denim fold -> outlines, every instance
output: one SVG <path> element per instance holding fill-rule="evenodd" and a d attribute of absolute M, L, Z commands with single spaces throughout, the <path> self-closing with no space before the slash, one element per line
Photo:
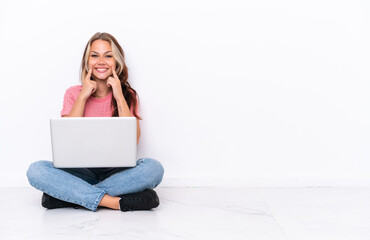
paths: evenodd
<path fill-rule="evenodd" d="M 94 212 L 97 211 L 98 206 L 102 198 L 107 194 L 114 196 L 133 193 L 142 191 L 146 189 L 153 189 L 161 183 L 164 173 L 164 169 L 162 165 L 159 161 L 152 158 L 139 158 L 135 167 L 107 168 L 55 168 L 51 161 L 43 160 L 33 162 L 29 167 L 26 174 L 30 185 L 39 190 L 55 198 L 68 202 L 74 203 L 84 207 Z"/>

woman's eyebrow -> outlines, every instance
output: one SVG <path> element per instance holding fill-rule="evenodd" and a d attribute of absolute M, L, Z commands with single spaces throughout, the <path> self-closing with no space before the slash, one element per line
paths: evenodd
<path fill-rule="evenodd" d="M 113 52 L 111 51 L 107 51 L 103 54 L 110 52 Z M 95 51 L 91 51 L 98 54 L 99 54 L 99 53 Z"/>

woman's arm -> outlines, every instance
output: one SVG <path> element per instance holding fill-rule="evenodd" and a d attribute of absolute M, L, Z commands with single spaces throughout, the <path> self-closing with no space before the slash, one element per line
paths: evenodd
<path fill-rule="evenodd" d="M 86 102 L 87 99 L 80 95 L 79 95 L 74 104 L 73 107 L 68 115 L 64 115 L 61 117 L 83 117 L 84 110 Z"/>
<path fill-rule="evenodd" d="M 137 145 L 139 142 L 139 140 L 141 132 L 138 118 L 137 121 Z"/>
<path fill-rule="evenodd" d="M 119 117 L 131 117 L 133 116 L 125 99 L 123 95 L 122 90 L 121 83 L 115 71 L 115 68 L 112 66 L 113 77 L 108 77 L 107 82 L 108 86 L 112 87 L 113 95 L 117 103 L 118 113 Z M 140 130 L 139 121 L 137 118 L 137 144 L 138 144 L 141 131 Z"/>
<path fill-rule="evenodd" d="M 123 98 L 117 101 L 117 105 L 119 117 L 131 117 L 133 116 L 129 108 L 125 99 Z M 141 132 L 138 118 L 137 121 L 137 145 L 139 142 L 139 140 Z"/>
<path fill-rule="evenodd" d="M 68 115 L 64 115 L 61 117 L 83 117 L 84 110 L 87 99 L 89 98 L 91 94 L 95 92 L 97 88 L 97 82 L 95 81 L 90 80 L 90 79 L 92 72 L 93 66 L 96 66 L 90 64 L 90 67 L 87 75 L 82 83 L 82 87 L 74 104 L 69 114 Z"/>

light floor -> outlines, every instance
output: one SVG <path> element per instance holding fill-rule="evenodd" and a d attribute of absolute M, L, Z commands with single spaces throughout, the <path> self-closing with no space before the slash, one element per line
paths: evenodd
<path fill-rule="evenodd" d="M 204 240 L 223 239 L 263 240 L 267 239 L 310 240 L 349 240 L 370 239 L 370 188 L 219 188 L 156 188 L 161 202 L 159 207 L 151 211 L 122 212 L 108 209 L 100 209 L 95 213 L 88 210 L 70 208 L 47 210 L 41 207 L 41 192 L 31 188 L 0 188 L 1 199 L 0 210 L 0 239 L 35 239 L 39 240 L 70 239 L 154 239 L 162 240 L 169 239 L 200 239 Z"/>

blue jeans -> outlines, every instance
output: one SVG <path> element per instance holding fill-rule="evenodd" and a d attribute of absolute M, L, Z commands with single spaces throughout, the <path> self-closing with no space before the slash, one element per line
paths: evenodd
<path fill-rule="evenodd" d="M 95 212 L 103 196 L 107 194 L 114 196 L 133 193 L 142 191 L 146 189 L 152 189 L 159 185 L 163 177 L 164 169 L 160 162 L 151 158 L 142 158 L 137 161 L 136 167 L 116 168 L 54 168 L 52 161 L 37 161 L 31 164 L 27 172 L 28 181 L 34 187 L 51 196 L 64 201 L 74 203 L 82 206 Z"/>

